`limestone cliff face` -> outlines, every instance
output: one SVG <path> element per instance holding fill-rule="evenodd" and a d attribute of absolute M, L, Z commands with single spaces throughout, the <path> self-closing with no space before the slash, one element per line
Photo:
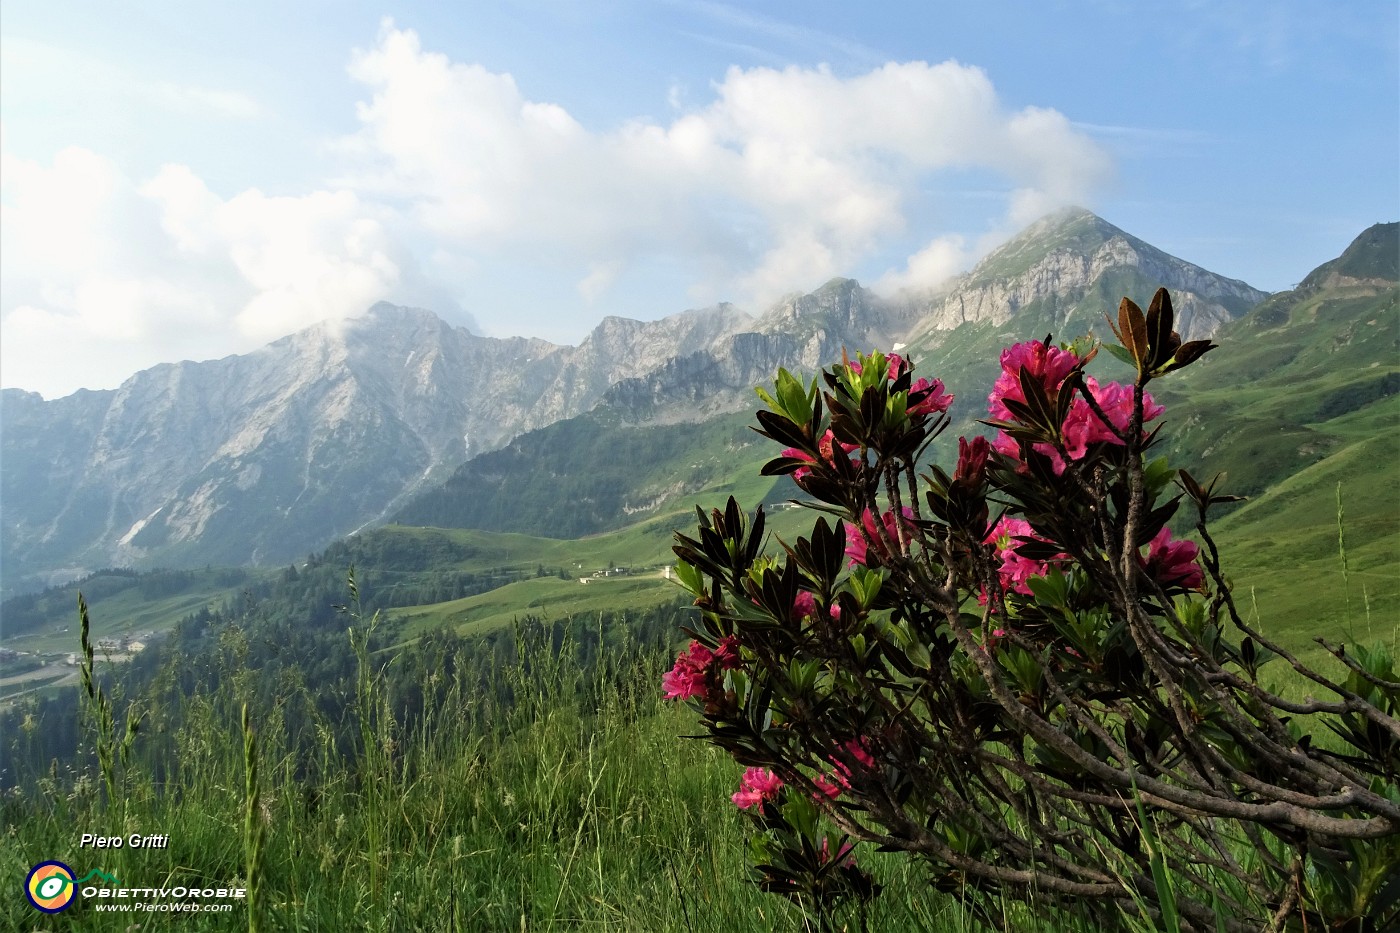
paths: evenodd
<path fill-rule="evenodd" d="M 752 328 L 752 318 L 730 305 L 722 304 L 713 308 L 672 315 L 651 323 L 609 316 L 603 320 L 577 347 L 562 348 L 555 355 L 558 370 L 531 405 L 531 409 L 511 424 L 515 433 L 544 426 L 590 409 L 614 383 L 648 374 L 676 356 L 685 356 L 717 347 L 733 335 Z"/>
<path fill-rule="evenodd" d="M 1093 293 L 1095 285 L 1113 276 L 1136 285 L 1140 293 L 1130 296 L 1144 305 L 1158 286 L 1165 286 L 1172 294 L 1178 327 L 1185 340 L 1210 336 L 1223 323 L 1236 317 L 1268 295 L 1239 281 L 1222 277 L 1156 249 L 1083 210 L 1068 210 L 1043 219 L 989 255 L 928 308 L 915 330 L 918 335 L 933 331 L 949 331 L 964 323 L 987 321 L 1000 325 L 1033 304 L 1053 298 L 1061 308 L 1069 308 Z"/>
<path fill-rule="evenodd" d="M 290 560 L 390 514 L 423 487 L 440 481 L 469 456 L 500 447 L 522 432 L 588 411 L 615 382 L 654 370 L 673 357 L 716 345 L 752 322 L 729 305 L 643 323 L 608 317 L 577 347 L 560 347 L 541 340 L 486 338 L 452 327 L 428 311 L 378 304 L 360 319 L 311 327 L 244 356 L 162 365 L 136 374 L 115 391 L 87 392 L 52 401 L 14 389 L 0 395 L 0 435 L 4 461 L 0 545 L 7 582 L 40 583 L 103 566 L 267 563 Z"/>
<path fill-rule="evenodd" d="M 911 324 L 915 311 L 908 305 L 884 301 L 851 279 L 833 279 L 811 294 L 787 296 L 757 320 L 752 331 L 725 336 L 704 349 L 671 359 L 642 375 L 621 380 L 609 390 L 601 402 L 633 418 L 664 423 L 702 419 L 755 406 L 754 385 L 771 383 L 779 367 L 810 374 L 840 357 L 843 351 L 889 349 Z"/>
<path fill-rule="evenodd" d="M 136 374 L 115 391 L 81 392 L 52 402 L 14 389 L 0 393 L 0 556 L 7 586 L 110 565 L 282 563 L 395 513 L 410 497 L 436 484 L 471 456 L 502 447 L 525 432 L 588 412 L 601 403 L 635 424 L 697 421 L 755 405 L 753 385 L 770 382 L 779 366 L 808 374 L 852 351 L 921 340 L 924 348 L 966 321 L 1003 321 L 1051 301 L 1056 315 L 1081 303 L 1097 317 L 1110 287 L 1146 300 L 1158 283 L 1171 288 L 1184 336 L 1200 337 L 1263 297 L 1263 293 L 1168 256 L 1085 212 L 1065 212 L 1042 221 L 995 252 L 950 288 L 922 301 L 885 301 L 849 279 L 834 279 L 810 294 L 791 295 L 754 319 L 728 304 L 646 322 L 607 317 L 575 348 L 522 338 L 489 339 L 449 325 L 430 312 L 381 304 L 349 323 L 313 327 L 240 357 L 162 365 Z M 1367 275 L 1377 261 L 1367 259 L 1338 272 Z"/>

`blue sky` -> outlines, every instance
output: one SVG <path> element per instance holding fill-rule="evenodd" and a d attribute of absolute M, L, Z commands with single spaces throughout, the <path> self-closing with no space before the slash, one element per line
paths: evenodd
<path fill-rule="evenodd" d="M 1400 215 L 1400 27 L 1394 2 L 1019 2 L 887 4 L 600 0 L 443 3 L 283 2 L 206 3 L 7 1 L 0 10 L 0 383 L 60 396 L 81 387 L 108 388 L 150 364 L 241 353 L 317 321 L 356 315 L 377 299 L 422 305 L 481 332 L 576 342 L 607 313 L 648 319 L 726 299 L 755 312 L 785 292 L 813 289 L 832 275 L 851 275 L 882 292 L 936 284 L 1048 209 L 1074 202 L 1175 255 L 1267 290 L 1287 289 L 1368 226 Z"/>

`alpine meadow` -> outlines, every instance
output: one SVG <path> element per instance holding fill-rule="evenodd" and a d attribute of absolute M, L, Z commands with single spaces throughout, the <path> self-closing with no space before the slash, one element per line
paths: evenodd
<path fill-rule="evenodd" d="M 173 9 L 20 1 L 4 17 L 0 422 L 0 838 L 0 929 L 20 931 L 807 933 L 1384 933 L 1400 929 L 1400 221 L 1400 12 L 1362 3 L 1321 13 L 1307 4 L 874 5 L 676 2 L 278 5 Z"/>
<path fill-rule="evenodd" d="M 703 349 L 669 354 L 648 374 L 617 379 L 588 411 L 523 433 L 406 499 L 383 523 L 329 543 L 291 539 L 314 553 L 283 565 L 104 570 L 6 599 L 5 870 L 72 848 L 71 827 L 181 826 L 167 849 L 101 852 L 101 870 L 166 888 L 235 884 L 246 892 L 242 913 L 185 918 L 210 929 L 504 929 L 594 925 L 617 929 L 1260 929 L 1296 920 L 1362 931 L 1393 922 L 1397 903 L 1395 618 L 1397 614 L 1397 224 L 1375 226 L 1290 292 L 1266 297 L 1163 255 L 1084 211 L 1038 222 L 933 302 L 900 306 L 840 280 L 749 321 L 724 308 L 648 325 L 607 321 L 596 339 L 708 339 Z M 1125 539 L 1078 542 L 1050 518 L 1079 496 L 1067 480 L 1109 482 L 1134 461 L 1150 493 L 1137 532 L 1139 611 L 1099 590 Z M 381 307 L 339 339 L 314 331 L 290 339 L 326 357 L 373 360 L 359 334 L 383 344 L 385 320 L 403 319 L 442 358 L 455 334 L 425 314 Z M 53 404 L 6 392 L 6 464 L 84 428 L 39 410 Z M 1106 295 L 1166 278 L 1167 323 L 1105 322 Z M 999 689 L 1120 779 L 1104 779 L 998 713 Z M 1252 820 L 1170 796 L 1169 787 L 1261 812 L 1281 804 L 1368 832 L 1353 838 L 1305 820 Z M 912 440 L 863 435 L 848 424 L 892 407 L 923 425 Z M 1116 438 L 1132 419 L 1131 379 L 1137 365 L 1156 369 L 1134 447 Z M 224 468 L 229 492 L 277 499 L 275 462 L 239 491 L 247 458 Z M 220 526 L 214 540 L 182 539 L 193 562 L 261 540 Z M 973 575 L 940 622 L 921 614 L 953 566 Z M 1013 313 L 946 324 L 947 307 L 999 307 L 982 294 L 1026 294 Z M 164 412 L 121 407 L 153 443 L 179 403 L 166 397 Z M 1232 715 L 1293 739 L 1274 760 Z M 5 498 L 38 510 L 27 472 L 7 468 Z M 342 507 L 387 510 L 405 493 L 363 488 Z M 828 421 L 807 382 L 820 367 L 837 374 Z M 345 412 L 353 425 L 404 421 L 364 401 Z M 1090 334 L 1116 330 L 1130 362 L 1092 351 Z M 63 922 L 98 930 L 108 921 L 82 899 Z M 791 421 L 753 420 L 752 384 L 765 385 L 770 408 Z M 15 928 L 32 926 L 29 903 L 5 906 Z M 847 688 L 883 698 L 876 710 L 840 697 Z M 843 347 L 908 345 L 859 360 Z M 1042 342 L 1050 330 L 1077 336 L 1070 351 Z M 1108 489 L 1110 531 L 1129 506 Z M 1197 533 L 1197 506 L 1211 502 L 1209 538 Z M 908 518 L 869 523 L 896 502 Z M 150 565 L 175 560 L 173 549 L 151 548 Z M 836 507 L 813 532 L 812 507 Z M 369 397 L 353 366 L 341 378 Z M 167 497 L 195 480 L 164 482 Z"/>

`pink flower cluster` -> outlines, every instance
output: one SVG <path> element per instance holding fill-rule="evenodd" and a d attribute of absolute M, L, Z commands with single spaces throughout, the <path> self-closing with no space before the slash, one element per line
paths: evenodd
<path fill-rule="evenodd" d="M 965 437 L 959 437 L 959 455 L 953 478 L 955 482 L 960 482 L 976 487 L 984 480 L 987 465 L 992 447 L 985 437 L 975 436 L 970 443 Z"/>
<path fill-rule="evenodd" d="M 1023 367 L 1041 385 L 1053 401 L 1061 385 L 1080 360 L 1074 353 L 1037 341 L 1032 341 L 1014 345 L 1003 350 L 1000 359 L 1002 370 L 989 397 L 989 413 L 993 418 L 1001 420 L 1015 420 L 1005 403 L 1005 399 L 1025 404 L 1026 400 L 1020 381 L 1020 371 Z"/>
<path fill-rule="evenodd" d="M 681 700 L 697 697 L 703 700 L 709 700 L 712 690 L 717 684 L 719 672 L 737 668 L 740 662 L 737 640 L 731 635 L 722 640 L 715 650 L 693 640 L 688 649 L 680 654 L 672 670 L 664 675 L 662 681 L 665 699 Z"/>
<path fill-rule="evenodd" d="M 1190 590 L 1199 590 L 1203 584 L 1203 573 L 1196 561 L 1200 549 L 1195 543 L 1188 541 L 1173 541 L 1169 529 L 1163 527 L 1149 544 L 1149 554 L 1143 565 L 1147 572 L 1163 587 L 1178 586 Z"/>
<path fill-rule="evenodd" d="M 908 415 L 915 416 L 946 412 L 954 399 L 954 396 L 946 393 L 944 383 L 937 379 L 920 378 L 911 385 L 909 392 L 909 403 L 906 410 Z"/>
<path fill-rule="evenodd" d="M 993 544 L 1001 564 L 999 570 L 1000 581 L 1004 590 L 1030 596 L 1032 592 L 1026 581 L 1032 576 L 1046 576 L 1052 564 L 1062 559 L 1069 559 L 1067 554 L 1059 554 L 1050 561 L 1040 561 L 1028 559 L 1017 552 L 1016 548 L 1022 543 L 1018 538 L 1030 538 L 1041 541 L 1046 540 L 1035 534 L 1029 523 L 1021 519 L 1005 516 L 990 531 L 984 541 Z"/>
<path fill-rule="evenodd" d="M 742 777 L 740 790 L 731 796 L 732 801 L 739 809 L 746 809 L 776 800 L 785 783 L 771 770 L 755 767 L 748 768 Z"/>
<path fill-rule="evenodd" d="M 813 619 L 818 615 L 818 608 L 815 598 L 810 591 L 800 591 L 794 601 L 792 617 L 794 621 L 800 623 Z M 834 603 L 827 609 L 832 620 L 840 620 L 841 610 L 838 604 Z"/>
<path fill-rule="evenodd" d="M 944 382 L 937 379 L 932 380 L 922 377 L 913 382 L 909 389 L 909 402 L 906 411 L 909 416 L 928 415 L 947 411 L 954 399 L 952 395 L 946 394 Z M 887 362 L 886 376 L 891 383 L 895 382 L 911 368 L 908 361 L 895 352 L 884 355 Z M 852 373 L 859 375 L 864 371 L 860 361 L 849 361 L 847 365 Z"/>
<path fill-rule="evenodd" d="M 835 464 L 838 452 L 854 461 L 858 458 L 850 455 L 859 450 L 858 445 L 844 443 L 837 440 L 829 428 L 818 442 L 818 451 L 824 462 L 831 465 Z M 781 452 L 781 456 L 802 460 L 814 464 L 819 462 L 807 452 L 794 448 L 786 448 Z M 801 483 L 810 473 L 811 469 L 805 466 L 796 468 L 792 474 L 794 481 Z"/>
<path fill-rule="evenodd" d="M 820 773 L 812 779 L 820 794 L 833 799 L 845 790 L 849 790 L 854 775 L 850 766 L 836 756 L 827 758 L 834 767 L 830 777 Z M 843 743 L 841 749 L 865 772 L 873 771 L 876 767 L 876 763 L 865 739 L 850 739 Z"/>
<path fill-rule="evenodd" d="M 850 566 L 868 566 L 872 553 L 877 560 L 884 561 L 890 557 L 889 551 L 879 534 L 874 515 L 868 507 L 863 513 L 861 523 L 866 534 L 859 529 L 848 529 L 848 540 L 845 554 L 849 559 Z M 889 509 L 881 515 L 880 520 L 891 540 L 897 543 L 901 541 L 901 528 L 906 541 L 915 529 L 912 524 L 913 512 L 908 506 L 901 509 L 902 518 Z M 868 534 L 872 543 L 868 546 L 864 535 Z"/>
<path fill-rule="evenodd" d="M 1016 420 L 1006 404 L 1007 400 L 1025 403 L 1025 396 L 1020 381 L 1020 371 L 1022 367 L 1042 386 L 1052 403 L 1057 398 L 1065 378 L 1080 361 L 1075 354 L 1040 342 L 1027 342 L 1007 348 L 1001 355 L 1002 371 L 989 398 L 989 412 L 994 419 Z M 1072 402 L 1062 428 L 1066 451 L 1072 461 L 1082 459 L 1092 444 L 1103 443 L 1122 445 L 1123 441 L 1102 421 L 1082 395 L 1077 395 Z M 1113 382 L 1101 385 L 1092 376 L 1084 376 L 1084 387 L 1119 432 L 1126 432 L 1132 420 L 1134 390 L 1132 386 Z M 1013 458 L 1020 456 L 1018 443 L 1004 432 L 1000 432 L 992 446 L 999 452 Z M 1035 450 L 1051 459 L 1056 476 L 1063 473 L 1067 464 L 1052 445 L 1042 443 L 1034 446 Z M 1165 409 L 1144 394 L 1144 424 L 1160 416 Z"/>

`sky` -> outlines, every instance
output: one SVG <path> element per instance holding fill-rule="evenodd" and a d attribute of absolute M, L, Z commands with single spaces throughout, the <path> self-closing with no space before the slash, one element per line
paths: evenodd
<path fill-rule="evenodd" d="M 648 320 L 726 300 L 753 312 L 840 274 L 884 293 L 935 286 L 1050 209 L 1074 203 L 1178 257 L 1271 292 L 1291 287 L 1370 225 L 1400 217 L 1400 6 L 1390 0 L 1326 3 L 1301 0 L 989 0 L 983 3 L 716 2 L 712 0 L 465 0 L 449 3 L 328 0 L 218 2 L 7 0 L 0 8 L 0 384 L 59 397 L 81 388 L 108 389 L 155 363 L 241 354 L 319 321 L 356 317 L 379 299 L 427 308 L 480 334 L 577 343 L 607 314 Z"/>

